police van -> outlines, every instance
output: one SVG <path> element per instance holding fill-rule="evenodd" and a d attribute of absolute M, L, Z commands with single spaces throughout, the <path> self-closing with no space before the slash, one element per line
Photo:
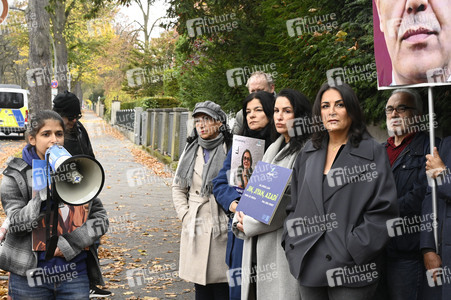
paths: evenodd
<path fill-rule="evenodd" d="M 28 125 L 28 100 L 29 92 L 17 85 L 10 85 L 0 84 L 0 131 L 7 135 L 13 133 L 24 134 Z"/>

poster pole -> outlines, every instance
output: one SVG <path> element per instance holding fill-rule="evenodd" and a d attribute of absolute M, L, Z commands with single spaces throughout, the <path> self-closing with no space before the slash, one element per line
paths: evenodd
<path fill-rule="evenodd" d="M 432 157 L 434 154 L 435 141 L 434 122 L 434 105 L 432 87 L 428 87 L 428 98 L 429 120 L 429 126 L 430 150 Z M 436 184 L 436 180 L 430 180 L 432 191 L 431 190 L 432 198 L 432 202 L 433 224 L 432 222 L 434 233 L 434 238 L 436 250 L 436 254 L 439 252 L 438 245 L 438 232 L 437 211 L 437 207 Z"/>

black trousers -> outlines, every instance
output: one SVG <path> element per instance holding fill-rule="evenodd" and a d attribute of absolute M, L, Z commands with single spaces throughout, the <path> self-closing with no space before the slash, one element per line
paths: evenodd
<path fill-rule="evenodd" d="M 204 286 L 204 285 L 195 284 L 195 294 L 196 292 L 195 299 L 198 300 L 228 300 L 229 298 L 229 290 L 228 283 L 216 283 L 214 284 L 208 284 Z"/>

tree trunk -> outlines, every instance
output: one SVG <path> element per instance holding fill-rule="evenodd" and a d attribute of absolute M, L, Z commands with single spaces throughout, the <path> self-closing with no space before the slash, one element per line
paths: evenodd
<path fill-rule="evenodd" d="M 68 55 L 66 42 L 65 38 L 63 34 L 67 19 L 66 12 L 66 0 L 59 0 L 55 1 L 54 14 L 51 15 L 54 40 L 56 56 L 55 69 L 56 73 L 54 78 L 58 80 L 58 93 L 61 93 L 68 89 L 68 71 Z"/>
<path fill-rule="evenodd" d="M 48 4 L 49 0 L 29 0 L 27 11 L 27 19 L 32 21 L 34 17 L 36 22 L 28 22 L 29 40 L 29 69 L 26 73 L 30 92 L 29 108 L 32 113 L 42 110 L 52 108 L 51 93 L 51 61 L 49 15 L 45 8 Z M 32 23 L 38 27 L 34 29 Z"/>

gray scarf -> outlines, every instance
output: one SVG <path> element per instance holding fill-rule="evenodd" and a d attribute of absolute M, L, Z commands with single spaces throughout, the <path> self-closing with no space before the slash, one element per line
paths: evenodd
<path fill-rule="evenodd" d="M 221 147 L 224 141 L 224 137 L 222 133 L 220 133 L 215 139 L 209 140 L 205 140 L 199 137 L 190 144 L 187 145 L 179 162 L 176 174 L 174 179 L 175 183 L 179 184 L 181 188 L 189 188 L 192 182 L 192 178 L 194 170 L 194 166 L 196 159 L 198 148 L 200 146 L 205 149 L 211 150 L 209 160 L 204 166 L 202 176 L 202 181 L 201 196 L 209 196 L 212 192 L 212 180 L 217 176 L 223 165 L 226 155 L 225 151 Z"/>

